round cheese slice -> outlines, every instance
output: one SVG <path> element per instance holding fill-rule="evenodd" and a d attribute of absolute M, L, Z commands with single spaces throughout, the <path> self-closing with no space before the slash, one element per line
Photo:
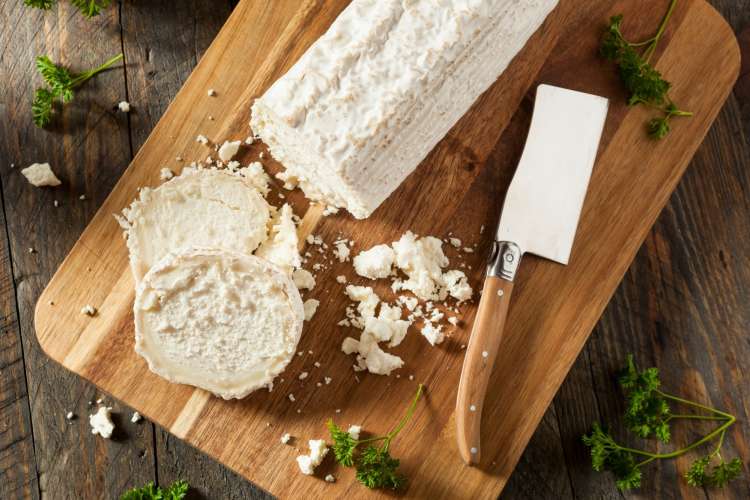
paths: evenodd
<path fill-rule="evenodd" d="M 178 176 L 154 189 L 142 188 L 138 199 L 128 208 L 124 210 L 120 223 L 126 230 L 131 267 L 136 282 L 140 281 L 149 269 L 169 252 L 177 252 L 189 248 L 223 248 L 247 254 L 254 252 L 267 237 L 270 212 L 268 204 L 249 179 L 229 171 L 188 167 Z"/>
<path fill-rule="evenodd" d="M 282 372 L 293 356 L 303 327 L 304 310 L 299 293 L 290 276 L 275 265 L 261 258 L 223 250 L 205 249 L 192 249 L 181 253 L 167 255 L 147 273 L 137 287 L 134 305 L 136 352 L 146 359 L 151 370 L 169 381 L 200 387 L 226 399 L 241 398 L 257 389 L 271 384 L 275 376 Z"/>

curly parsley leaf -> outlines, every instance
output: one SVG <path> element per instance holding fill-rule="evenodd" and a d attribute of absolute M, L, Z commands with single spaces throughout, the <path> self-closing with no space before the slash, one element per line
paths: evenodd
<path fill-rule="evenodd" d="M 332 446 L 336 460 L 343 465 L 350 467 L 353 466 L 354 460 L 354 452 L 358 443 L 348 432 L 336 425 L 332 419 L 328 419 L 327 425 L 334 446 Z"/>
<path fill-rule="evenodd" d="M 647 438 L 655 436 L 664 443 L 668 443 L 671 436 L 669 425 L 671 410 L 666 400 L 658 391 L 660 384 L 658 368 L 650 368 L 639 372 L 633 360 L 633 356 L 629 355 L 627 359 L 627 366 L 620 378 L 620 384 L 626 394 L 626 402 L 625 421 L 628 428 L 642 438 Z"/>
<path fill-rule="evenodd" d="M 101 10 L 109 6 L 112 0 L 71 0 L 71 3 L 79 9 L 83 15 L 89 18 L 99 15 L 101 12 Z"/>
<path fill-rule="evenodd" d="M 134 488 L 126 492 L 121 496 L 120 500 L 181 500 L 185 498 L 189 489 L 188 482 L 179 479 L 164 489 L 154 485 L 153 481 L 140 488 Z"/>
<path fill-rule="evenodd" d="M 584 435 L 582 439 L 585 445 L 591 448 L 592 468 L 597 471 L 611 471 L 615 476 L 617 487 L 621 490 L 636 488 L 641 485 L 641 472 L 632 453 L 625 450 L 615 442 L 614 438 L 597 423 L 592 426 L 592 431 L 590 435 Z"/>
<path fill-rule="evenodd" d="M 401 431 L 414 413 L 418 401 L 423 391 L 423 387 L 421 383 L 406 413 L 398 423 L 388 434 L 364 439 L 355 439 L 348 433 L 334 423 L 332 419 L 328 419 L 327 426 L 333 443 L 332 447 L 337 462 L 343 465 L 356 468 L 356 477 L 358 481 L 367 487 L 372 489 L 385 488 L 396 490 L 401 488 L 407 481 L 398 471 L 400 461 L 390 455 L 389 448 L 392 441 Z M 359 445 L 365 445 L 365 449 L 358 453 Z"/>
<path fill-rule="evenodd" d="M 385 488 L 394 490 L 398 490 L 405 484 L 406 480 L 398 471 L 400 461 L 392 457 L 386 447 L 380 448 L 370 445 L 362 453 L 357 468 L 356 476 L 357 480 L 367 487 L 373 489 Z"/>
<path fill-rule="evenodd" d="M 113 2 L 110 0 L 71 0 L 71 4 L 75 6 L 85 17 L 90 18 L 94 17 L 100 14 L 103 9 L 109 6 Z M 24 0 L 24 5 L 45 10 L 50 10 L 55 5 L 57 0 Z"/>
<path fill-rule="evenodd" d="M 56 0 L 24 0 L 24 5 L 27 6 L 41 9 L 46 10 L 50 10 L 55 4 Z"/>
<path fill-rule="evenodd" d="M 73 100 L 74 96 L 74 90 L 88 80 L 111 66 L 122 58 L 122 54 L 119 54 L 98 67 L 77 75 L 70 72 L 66 67 L 54 64 L 48 56 L 40 56 L 36 58 L 36 67 L 47 86 L 36 89 L 32 105 L 32 117 L 35 124 L 40 127 L 45 127 L 50 123 L 54 114 L 55 103 L 59 100 L 62 105 Z"/>
<path fill-rule="evenodd" d="M 667 96 L 672 85 L 650 63 L 650 59 L 662 37 L 676 5 L 677 0 L 673 0 L 655 36 L 645 41 L 637 43 L 628 42 L 622 32 L 623 16 L 619 15 L 611 17 L 602 37 L 599 49 L 600 55 L 617 66 L 620 78 L 629 95 L 627 103 L 631 106 L 642 104 L 657 109 L 662 116 L 651 119 L 647 124 L 648 135 L 655 139 L 662 139 L 671 131 L 669 121 L 674 116 L 693 116 L 690 112 L 679 110 Z"/>
<path fill-rule="evenodd" d="M 722 488 L 741 474 L 743 463 L 738 457 L 726 462 L 720 459 L 717 465 L 713 466 L 709 472 L 709 466 L 713 458 L 713 454 L 696 459 L 692 464 L 690 468 L 685 474 L 686 480 L 691 486 L 700 487 L 713 487 Z"/>

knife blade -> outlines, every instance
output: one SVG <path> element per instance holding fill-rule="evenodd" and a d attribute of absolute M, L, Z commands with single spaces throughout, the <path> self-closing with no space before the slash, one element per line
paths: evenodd
<path fill-rule="evenodd" d="M 517 270 L 524 254 L 529 253 L 563 264 L 568 263 L 580 216 L 608 111 L 608 100 L 598 96 L 543 84 L 538 87 L 529 134 L 515 174 L 506 195 L 488 266 L 481 299 L 466 352 L 459 384 L 456 407 L 457 442 L 460 455 L 467 464 L 479 463 L 480 458 L 481 413 L 488 382 L 501 341 Z"/>

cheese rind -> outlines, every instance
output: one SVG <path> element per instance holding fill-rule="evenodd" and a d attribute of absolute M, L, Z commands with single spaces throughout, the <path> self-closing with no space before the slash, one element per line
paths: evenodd
<path fill-rule="evenodd" d="M 226 399 L 241 398 L 253 391 L 271 383 L 276 375 L 281 373 L 294 355 L 302 329 L 304 310 L 298 291 L 288 274 L 264 259 L 223 250 L 196 249 L 177 254 L 168 254 L 149 271 L 137 287 L 134 305 L 136 352 L 145 358 L 151 370 L 170 381 L 200 387 Z"/>
<path fill-rule="evenodd" d="M 209 248 L 223 248 L 251 255 L 267 238 L 270 207 L 250 180 L 225 170 L 186 168 L 181 174 L 153 189 L 144 187 L 140 192 L 139 198 L 123 211 L 123 217 L 118 219 L 126 231 L 131 268 L 136 281 L 140 281 L 149 269 L 165 255 L 194 247 Z"/>
<path fill-rule="evenodd" d="M 289 176 L 297 179 L 308 197 L 346 209 L 358 218 L 366 218 L 392 193 L 487 88 L 493 83 L 557 4 L 555 0 L 353 0 L 326 32 L 252 107 L 251 127 L 269 147 L 272 155 L 286 167 Z"/>

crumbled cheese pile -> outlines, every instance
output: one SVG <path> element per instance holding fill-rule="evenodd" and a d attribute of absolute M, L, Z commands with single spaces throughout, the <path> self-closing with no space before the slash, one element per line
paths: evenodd
<path fill-rule="evenodd" d="M 391 287 L 395 293 L 404 290 L 411 291 L 416 297 L 400 295 L 393 306 L 383 302 L 371 287 L 348 285 L 345 292 L 356 305 L 347 307 L 346 318 L 339 322 L 339 326 L 352 327 L 362 330 L 361 338 L 346 337 L 342 343 L 342 351 L 347 354 L 356 354 L 355 371 L 367 370 L 372 373 L 386 375 L 403 366 L 403 359 L 382 350 L 378 344 L 386 341 L 388 347 L 396 347 L 402 342 L 410 326 L 419 319 L 422 323 L 420 332 L 432 346 L 442 343 L 445 337 L 444 325 L 439 323 L 446 317 L 436 306 L 433 301 L 445 302 L 449 295 L 459 303 L 471 299 L 473 291 L 463 270 L 445 270 L 450 262 L 443 252 L 441 239 L 430 236 L 420 238 L 408 230 L 400 239 L 391 245 L 381 244 L 359 253 L 352 261 L 357 275 L 373 280 L 387 278 L 393 279 Z M 446 320 L 454 326 L 459 322 L 454 316 Z M 410 314 L 402 319 L 402 306 Z M 408 278 L 404 279 L 396 274 L 399 270 Z M 423 307 L 418 298 L 426 302 Z M 336 281 L 345 284 L 345 279 Z"/>

